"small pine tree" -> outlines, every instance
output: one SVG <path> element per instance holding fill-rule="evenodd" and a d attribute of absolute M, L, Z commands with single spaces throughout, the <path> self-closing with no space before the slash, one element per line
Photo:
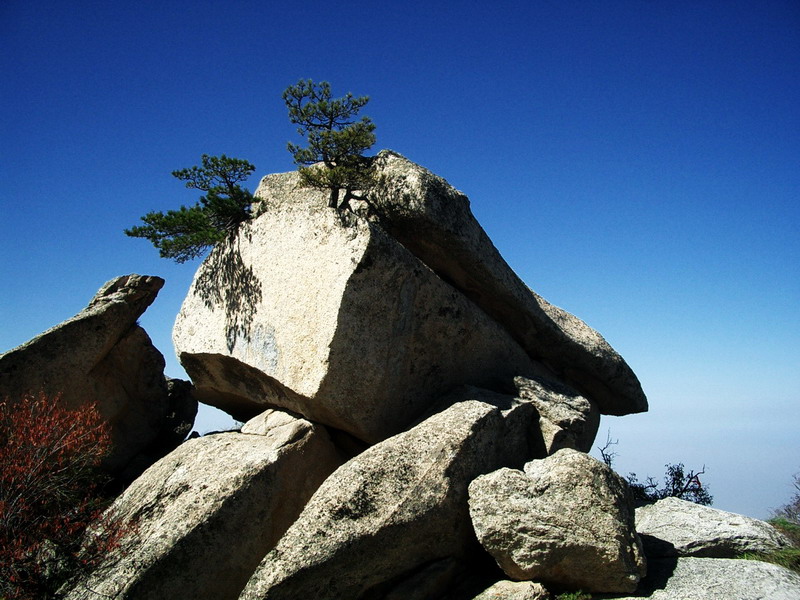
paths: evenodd
<path fill-rule="evenodd" d="M 370 160 L 362 155 L 375 143 L 375 125 L 368 116 L 356 120 L 357 113 L 370 101 L 368 96 L 355 97 L 350 93 L 341 98 L 332 99 L 329 82 L 316 83 L 308 79 L 287 88 L 283 94 L 291 122 L 298 126 L 297 132 L 308 141 L 306 148 L 288 142 L 288 147 L 298 168 L 303 182 L 306 186 L 330 192 L 328 206 L 340 211 L 348 207 L 351 199 L 365 199 L 355 193 L 368 189 L 373 181 L 373 171 Z M 344 197 L 340 204 L 339 197 L 344 190 Z M 322 166 L 313 166 L 322 162 Z"/>
<path fill-rule="evenodd" d="M 146 224 L 124 230 L 126 235 L 148 239 L 159 251 L 161 257 L 173 259 L 179 263 L 201 256 L 205 251 L 236 231 L 239 225 L 250 218 L 253 195 L 238 184 L 247 179 L 256 168 L 248 161 L 224 156 L 217 157 L 204 154 L 201 158 L 202 166 L 173 171 L 172 176 L 186 182 L 186 187 L 206 192 L 194 206 L 161 212 L 151 212 L 140 219 Z"/>

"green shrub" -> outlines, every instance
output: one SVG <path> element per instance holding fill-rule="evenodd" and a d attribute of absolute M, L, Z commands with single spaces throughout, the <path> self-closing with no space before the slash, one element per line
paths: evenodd
<path fill-rule="evenodd" d="M 767 521 L 775 528 L 789 538 L 796 547 L 800 548 L 800 525 L 785 518 L 781 517 L 777 517 Z"/>
<path fill-rule="evenodd" d="M 793 547 L 779 550 L 769 553 L 744 553 L 737 558 L 748 560 L 756 560 L 776 564 L 800 574 L 800 548 Z"/>

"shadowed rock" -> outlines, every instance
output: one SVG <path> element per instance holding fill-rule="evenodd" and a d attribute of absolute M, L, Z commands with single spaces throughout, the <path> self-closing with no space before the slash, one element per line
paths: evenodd
<path fill-rule="evenodd" d="M 43 391 L 50 396 L 61 394 L 66 407 L 75 407 L 88 403 L 96 403 L 101 415 L 111 426 L 113 450 L 107 462 L 109 470 L 119 471 L 138 455 L 150 447 L 168 442 L 166 431 L 174 425 L 170 420 L 172 406 L 164 374 L 164 359 L 137 320 L 154 300 L 165 281 L 157 277 L 127 275 L 111 280 L 102 287 L 84 310 L 19 347 L 0 356 L 0 397 L 7 397 L 13 402 L 25 393 Z M 191 421 L 197 403 L 191 399 L 182 403 L 181 418 Z"/>
<path fill-rule="evenodd" d="M 507 329 L 532 358 L 543 362 L 567 383 L 595 402 L 603 414 L 621 415 L 647 411 L 647 401 L 637 377 L 622 358 L 597 332 L 575 316 L 549 303 L 527 287 L 507 264 L 471 212 L 468 198 L 428 170 L 391 151 L 382 151 L 375 160 L 380 183 L 370 196 L 383 227 L 433 270 L 457 288 Z M 260 193 L 268 195 L 268 185 L 262 184 Z"/>

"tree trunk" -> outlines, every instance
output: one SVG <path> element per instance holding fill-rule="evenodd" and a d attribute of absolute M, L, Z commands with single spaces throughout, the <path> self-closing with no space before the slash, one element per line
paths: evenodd
<path fill-rule="evenodd" d="M 332 188 L 331 191 L 328 206 L 329 207 L 338 209 L 339 194 L 340 194 L 339 188 Z"/>

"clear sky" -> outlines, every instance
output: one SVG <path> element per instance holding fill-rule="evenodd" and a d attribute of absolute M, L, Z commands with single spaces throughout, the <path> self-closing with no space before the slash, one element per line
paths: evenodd
<path fill-rule="evenodd" d="M 703 467 L 717 507 L 762 518 L 791 497 L 791 476 L 800 469 L 800 201 L 800 4 L 795 0 L 639 1 L 352 2 L 3 0 L 0 4 L 0 351 L 8 350 L 81 310 L 105 280 L 131 272 L 163 276 L 168 283 L 141 321 L 167 360 L 167 375 L 183 376 L 171 344 L 171 326 L 199 263 L 176 265 L 160 258 L 148 242 L 121 234 L 145 213 L 194 203 L 197 198 L 169 173 L 198 163 L 202 152 L 246 158 L 257 166 L 250 190 L 264 174 L 293 169 L 286 141 L 298 141 L 279 94 L 302 77 L 330 81 L 337 96 L 348 91 L 373 98 L 364 111 L 377 123 L 378 148 L 392 148 L 444 177 L 471 198 L 473 210 L 505 258 L 530 287 L 598 329 L 635 369 L 651 402 L 649 414 L 603 419 L 598 441 L 618 438 L 617 470 L 661 477 L 666 462 Z M 204 409 L 197 426 L 201 431 L 227 425 L 223 415 Z"/>

